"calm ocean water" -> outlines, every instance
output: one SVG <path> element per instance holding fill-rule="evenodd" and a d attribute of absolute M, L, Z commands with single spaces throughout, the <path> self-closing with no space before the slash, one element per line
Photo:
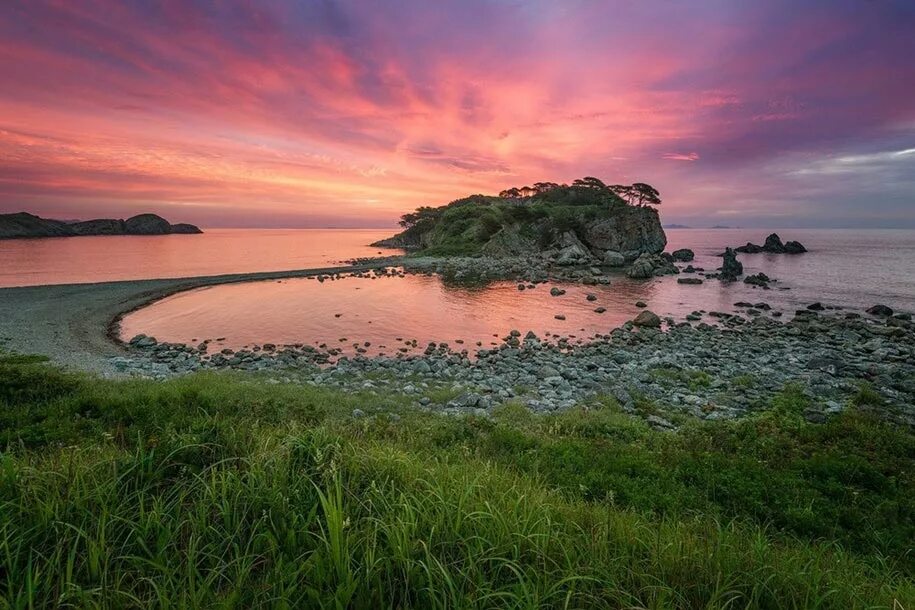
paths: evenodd
<path fill-rule="evenodd" d="M 739 256 L 748 274 L 763 271 L 779 281 L 767 292 L 741 283 L 725 284 L 711 280 L 700 286 L 679 285 L 674 276 L 638 282 L 619 277 L 609 286 L 570 286 L 565 297 L 549 297 L 548 286 L 518 292 L 515 283 L 504 281 L 480 290 L 446 286 L 436 277 L 414 276 L 376 279 L 352 278 L 322 283 L 307 279 L 227 285 L 196 290 L 172 296 L 126 317 L 122 334 L 128 338 L 143 331 L 161 340 L 187 342 L 225 337 L 219 345 L 235 348 L 256 343 L 298 343 L 352 346 L 353 342 L 371 343 L 369 351 L 390 353 L 404 344 L 396 339 L 415 339 L 421 348 L 427 341 L 462 341 L 469 347 L 494 343 L 510 329 L 583 338 L 607 331 L 638 314 L 635 302 L 643 299 L 656 314 L 680 317 L 694 310 L 733 311 L 736 301 L 765 302 L 788 313 L 813 302 L 859 310 L 880 302 L 902 311 L 915 311 L 915 273 L 909 265 L 915 258 L 915 231 L 873 230 L 780 230 L 781 238 L 801 240 L 811 252 L 797 256 L 760 254 Z M 363 246 L 376 234 L 335 232 L 333 240 L 318 232 L 284 232 L 276 237 L 285 246 L 270 248 L 269 232 L 257 232 L 260 271 L 305 266 L 286 259 L 294 252 L 294 261 L 331 261 L 373 253 Z M 769 230 L 668 230 L 669 250 L 687 246 L 697 253 L 695 265 L 713 271 L 721 262 L 717 256 L 726 245 L 737 246 L 751 240 L 761 244 Z M 240 271 L 219 266 L 225 262 L 217 255 L 214 260 L 196 261 L 191 269 L 174 260 L 166 267 L 158 260 L 159 275 L 191 275 L 193 269 Z M 239 251 L 247 249 L 245 233 L 233 233 L 224 246 Z M 597 302 L 586 301 L 586 293 L 597 294 Z M 599 305 L 608 309 L 603 315 L 592 311 Z M 315 244 L 326 245 L 320 254 L 313 249 Z M 245 270 L 256 270 L 249 260 Z"/>
<path fill-rule="evenodd" d="M 372 248 L 367 245 L 391 234 L 392 230 L 265 230 L 214 229 L 198 235 L 134 236 L 96 236 L 15 240 L 0 240 L 0 287 L 182 277 L 336 266 L 351 258 L 397 253 L 397 251 Z"/>

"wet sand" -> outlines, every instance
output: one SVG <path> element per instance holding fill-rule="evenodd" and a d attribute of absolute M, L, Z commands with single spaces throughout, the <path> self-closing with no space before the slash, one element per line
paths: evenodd
<path fill-rule="evenodd" d="M 116 338 L 120 317 L 153 301 L 185 290 L 218 284 L 302 277 L 326 274 L 366 271 L 384 264 L 397 264 L 393 259 L 380 259 L 374 262 L 351 266 L 168 279 L 120 281 L 115 282 L 0 288 L 0 347 L 25 354 L 41 354 L 66 367 L 108 375 L 117 374 L 109 358 L 125 354 L 126 350 Z"/>

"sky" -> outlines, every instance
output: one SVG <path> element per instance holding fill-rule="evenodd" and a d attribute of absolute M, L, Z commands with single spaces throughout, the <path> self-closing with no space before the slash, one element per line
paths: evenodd
<path fill-rule="evenodd" d="M 413 208 L 540 181 L 568 182 L 590 174 L 611 183 L 649 182 L 662 192 L 662 222 L 694 226 L 793 227 L 915 227 L 915 3 L 911 0 L 303 0 L 58 0 L 3 0 L 0 9 L 0 212 L 26 211 L 53 218 L 125 217 L 146 211 L 207 227 L 387 227 Z"/>

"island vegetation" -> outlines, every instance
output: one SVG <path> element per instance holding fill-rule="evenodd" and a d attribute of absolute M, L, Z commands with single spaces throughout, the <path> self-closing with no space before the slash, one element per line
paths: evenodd
<path fill-rule="evenodd" d="M 791 385 L 775 396 L 768 410 L 734 421 L 692 421 L 675 433 L 657 431 L 621 412 L 614 398 L 604 397 L 592 406 L 539 417 L 520 405 L 506 404 L 488 417 L 445 417 L 408 408 L 409 398 L 271 383 L 253 374 L 197 374 L 167 381 L 101 379 L 65 372 L 33 357 L 0 354 L 0 557 L 3 607 L 98 607 L 557 608 L 580 607 L 699 608 L 909 608 L 915 596 L 912 542 L 915 537 L 915 437 L 910 430 L 874 419 L 865 408 L 877 397 L 864 386 L 845 411 L 823 424 L 810 424 L 802 415 L 811 400 Z"/>
<path fill-rule="evenodd" d="M 606 231 L 595 240 L 589 240 L 591 229 L 602 221 L 617 221 L 630 226 L 620 229 L 637 238 L 641 231 L 633 227 L 649 225 L 650 233 L 663 235 L 656 211 L 647 208 L 661 204 L 660 193 L 650 184 L 608 185 L 596 177 L 585 177 L 566 184 L 539 182 L 532 186 L 514 187 L 501 191 L 496 197 L 479 194 L 459 199 L 438 207 L 424 206 L 402 216 L 399 224 L 404 230 L 394 237 L 380 241 L 376 245 L 400 247 L 434 256 L 460 256 L 486 254 L 520 254 L 568 246 L 568 234 L 581 243 L 581 247 L 594 251 L 626 247 L 631 259 L 645 252 L 659 253 L 666 242 L 655 238 L 646 244 L 632 243 L 631 239 L 615 240 L 623 244 L 607 244 Z"/>

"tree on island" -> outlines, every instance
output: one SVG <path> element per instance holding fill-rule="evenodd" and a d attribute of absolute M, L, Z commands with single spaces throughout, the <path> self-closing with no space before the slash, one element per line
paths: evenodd
<path fill-rule="evenodd" d="M 634 191 L 632 186 L 617 184 L 615 184 L 608 187 L 612 192 L 625 201 L 631 205 L 634 194 Z"/>
<path fill-rule="evenodd" d="M 634 196 L 637 200 L 639 205 L 647 204 L 656 205 L 661 205 L 660 192 L 650 185 L 645 183 L 634 183 L 630 188 L 634 191 Z"/>
<path fill-rule="evenodd" d="M 405 229 L 416 229 L 420 232 L 423 232 L 434 225 L 441 213 L 440 209 L 429 206 L 421 206 L 413 212 L 402 215 L 399 225 Z"/>
<path fill-rule="evenodd" d="M 572 187 L 585 188 L 602 191 L 608 189 L 607 185 L 602 181 L 595 177 L 588 176 L 580 179 L 576 179 L 572 184 Z"/>
<path fill-rule="evenodd" d="M 588 193 L 587 197 L 611 195 L 630 205 L 657 205 L 661 204 L 660 192 L 649 184 L 637 182 L 630 185 L 614 184 L 608 185 L 598 178 L 591 176 L 586 177 L 574 180 L 571 185 L 548 182 L 536 182 L 533 186 L 513 187 L 500 192 L 499 197 L 505 199 L 527 199 L 539 195 L 543 195 L 557 189 L 574 189 L 583 194 Z"/>

